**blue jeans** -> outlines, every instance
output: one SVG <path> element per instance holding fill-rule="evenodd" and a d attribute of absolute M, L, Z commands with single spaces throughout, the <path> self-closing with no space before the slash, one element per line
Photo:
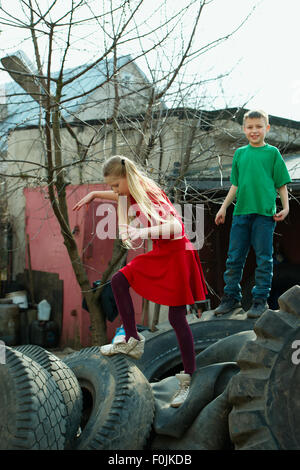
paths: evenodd
<path fill-rule="evenodd" d="M 224 293 L 238 300 L 242 299 L 240 282 L 242 278 L 243 270 L 250 247 L 253 246 L 256 256 L 255 285 L 252 291 L 253 298 L 259 298 L 268 299 L 271 288 L 273 272 L 273 235 L 276 224 L 272 216 L 264 216 L 256 214 L 251 214 L 247 215 L 241 215 L 233 216 L 227 261 L 226 262 L 226 270 L 224 274 L 224 278 L 225 284 Z"/>

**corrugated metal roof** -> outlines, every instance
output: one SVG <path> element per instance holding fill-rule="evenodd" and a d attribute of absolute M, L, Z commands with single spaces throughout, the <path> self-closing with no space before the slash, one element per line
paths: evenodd
<path fill-rule="evenodd" d="M 4 85 L 7 105 L 7 116 L 4 120 L 0 122 L 0 148 L 3 152 L 6 148 L 8 134 L 12 129 L 43 125 L 44 123 L 44 113 L 37 102 L 15 81 L 11 81 Z M 63 117 L 70 121 L 70 114 L 74 113 L 87 101 L 87 95 L 81 96 L 84 93 L 88 93 L 98 87 L 106 81 L 106 77 L 111 76 L 113 72 L 113 59 L 102 61 L 63 88 L 63 95 L 62 99 L 63 103 L 61 111 Z M 64 71 L 64 81 L 77 75 L 90 64 L 85 64 L 81 66 Z M 117 67 L 120 68 L 132 61 L 131 55 L 127 55 L 119 58 L 117 62 Z M 57 78 L 59 73 L 55 73 L 52 78 Z M 53 94 L 55 91 L 55 85 L 53 82 Z"/>
<path fill-rule="evenodd" d="M 203 172 L 196 170 L 189 171 L 185 176 L 181 183 L 176 184 L 178 188 L 185 188 L 190 187 L 191 190 L 201 191 L 228 191 L 231 185 L 230 179 L 231 165 L 225 165 L 221 173 L 219 168 L 215 166 L 211 166 L 208 173 L 207 171 L 204 176 Z M 298 191 L 300 188 L 300 154 L 293 155 L 283 156 L 292 181 L 289 185 L 292 189 Z M 169 184 L 171 188 L 179 173 L 175 167 L 169 178 Z"/>

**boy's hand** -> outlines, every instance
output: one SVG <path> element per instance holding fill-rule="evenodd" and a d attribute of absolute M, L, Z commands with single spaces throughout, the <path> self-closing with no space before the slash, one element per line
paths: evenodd
<path fill-rule="evenodd" d="M 278 213 L 273 216 L 273 219 L 277 222 L 283 221 L 285 219 L 289 212 L 289 209 L 284 209 L 282 210 Z"/>
<path fill-rule="evenodd" d="M 216 213 L 215 221 L 216 225 L 223 224 L 224 224 L 226 216 L 226 209 L 225 209 L 221 207 L 217 214 Z"/>

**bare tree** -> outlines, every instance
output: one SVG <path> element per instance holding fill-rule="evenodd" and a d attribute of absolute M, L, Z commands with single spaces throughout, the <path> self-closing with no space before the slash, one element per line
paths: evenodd
<path fill-rule="evenodd" d="M 155 170 L 151 159 L 157 154 L 161 163 L 163 148 L 161 139 L 165 127 L 169 125 L 170 111 L 181 106 L 183 110 L 204 79 L 185 84 L 184 77 L 186 65 L 207 52 L 231 36 L 249 17 L 244 18 L 238 27 L 226 35 L 199 46 L 196 40 L 204 9 L 213 1 L 203 0 L 182 1 L 178 7 L 172 1 L 155 2 L 151 11 L 146 9 L 148 3 L 141 0 L 105 0 L 101 2 L 80 0 L 53 1 L 20 0 L 18 12 L 11 8 L 8 1 L 2 1 L 0 9 L 0 24 L 4 29 L 24 34 L 22 41 L 30 41 L 33 67 L 27 66 L 16 53 L 2 58 L 3 67 L 24 90 L 24 96 L 29 94 L 39 106 L 40 124 L 40 145 L 44 148 L 45 162 L 2 155 L 2 177 L 13 178 L 37 185 L 46 183 L 51 205 L 60 226 L 63 239 L 81 290 L 84 294 L 90 313 L 92 337 L 92 344 L 102 344 L 107 341 L 104 315 L 98 301 L 102 290 L 92 291 L 69 221 L 66 192 L 68 169 L 81 168 L 83 164 L 91 164 L 97 151 L 97 146 L 110 139 L 110 145 L 106 147 L 106 154 L 114 154 L 119 150 L 118 139 L 126 143 L 128 153 L 148 171 L 157 171 L 157 179 L 163 179 L 159 163 Z M 196 113 L 187 120 L 184 154 L 177 179 L 182 180 L 191 164 L 201 158 L 201 152 L 194 152 L 194 145 L 201 129 L 202 117 Z M 100 106 L 110 108 L 112 112 L 96 124 L 90 123 L 85 114 L 72 111 L 72 102 L 87 97 L 86 109 Z M 71 95 L 65 91 L 101 64 L 106 64 L 106 73 L 101 83 L 90 83 L 81 90 L 75 88 Z M 137 84 L 129 81 L 125 87 L 122 72 L 129 63 L 135 64 L 140 61 L 144 66 L 148 76 Z M 102 285 L 120 265 L 127 252 L 116 239 L 111 263 L 102 278 Z M 82 48 L 89 49 L 89 65 L 80 65 L 70 73 L 69 68 Z M 65 156 L 63 140 L 66 131 L 76 148 L 76 157 L 70 161 Z M 125 112 L 128 101 L 140 99 L 141 112 Z M 75 124 L 83 126 L 88 130 L 83 138 L 76 130 Z M 131 54 L 124 64 L 118 60 L 125 50 Z M 100 92 L 106 88 L 112 93 L 108 97 L 102 96 Z M 166 52 L 170 44 L 176 44 L 171 55 Z M 96 95 L 99 90 L 99 96 L 94 103 L 87 98 Z M 15 128 L 23 126 L 21 114 Z M 133 140 L 128 138 L 128 131 L 136 136 Z M 189 30 L 181 25 L 186 24 L 189 17 Z"/>

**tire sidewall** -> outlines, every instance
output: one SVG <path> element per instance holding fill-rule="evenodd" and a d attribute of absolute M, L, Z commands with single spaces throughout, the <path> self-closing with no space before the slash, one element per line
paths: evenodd
<path fill-rule="evenodd" d="M 150 431 L 154 415 L 154 401 L 151 386 L 138 368 L 131 363 L 122 353 L 108 358 L 102 355 L 98 347 L 93 348 L 87 348 L 65 359 L 66 364 L 70 367 L 76 376 L 83 393 L 83 419 L 84 425 L 79 436 L 74 444 L 74 448 L 79 450 L 88 449 L 122 450 L 137 449 L 142 449 Z M 86 414 L 87 402 L 90 408 Z"/>
<path fill-rule="evenodd" d="M 160 380 L 166 376 L 169 371 L 173 372 L 173 369 L 182 366 L 182 360 L 175 332 L 171 327 L 169 330 L 147 335 L 144 354 L 140 360 L 136 360 L 132 359 L 132 362 L 139 367 L 149 382 Z M 253 329 L 254 321 L 249 319 L 243 320 L 217 319 L 219 320 L 199 321 L 189 324 L 193 335 L 196 355 L 219 340 L 231 335 L 239 332 Z"/>

